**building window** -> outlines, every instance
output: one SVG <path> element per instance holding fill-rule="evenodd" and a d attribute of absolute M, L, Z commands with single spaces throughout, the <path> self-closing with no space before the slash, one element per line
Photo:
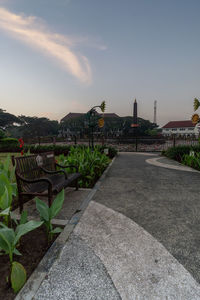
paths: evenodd
<path fill-rule="evenodd" d="M 180 131 L 185 131 L 185 128 L 180 128 Z"/>
<path fill-rule="evenodd" d="M 175 128 L 173 128 L 172 131 L 177 131 L 177 129 Z"/>

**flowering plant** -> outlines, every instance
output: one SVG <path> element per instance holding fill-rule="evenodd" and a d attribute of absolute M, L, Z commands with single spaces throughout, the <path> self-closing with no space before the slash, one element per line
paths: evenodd
<path fill-rule="evenodd" d="M 24 148 L 23 150 L 24 143 L 23 138 L 19 138 L 18 141 L 20 142 L 21 154 L 22 156 L 24 153 Z"/>

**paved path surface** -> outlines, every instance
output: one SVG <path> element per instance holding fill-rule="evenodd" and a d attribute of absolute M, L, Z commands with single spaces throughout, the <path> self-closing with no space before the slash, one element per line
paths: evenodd
<path fill-rule="evenodd" d="M 166 159 L 161 159 L 157 156 L 131 153 L 120 153 L 109 170 L 99 189 L 93 198 L 62 252 L 59 260 L 53 267 L 48 277 L 42 284 L 34 299 L 40 300 L 47 299 L 73 299 L 87 300 L 91 299 L 158 300 L 191 300 L 200 299 L 200 203 L 199 199 L 200 193 L 200 173 L 182 167 L 178 164 Z M 152 164 L 150 159 L 154 159 Z M 172 170 L 171 166 L 175 166 Z"/>

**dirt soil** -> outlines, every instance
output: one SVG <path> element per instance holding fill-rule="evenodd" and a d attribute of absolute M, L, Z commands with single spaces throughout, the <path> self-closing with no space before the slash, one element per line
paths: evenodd
<path fill-rule="evenodd" d="M 26 270 L 28 279 L 48 249 L 52 245 L 47 245 L 47 239 L 45 229 L 44 227 L 40 227 L 35 230 L 30 232 L 21 238 L 20 245 L 18 249 L 23 256 L 14 256 L 14 260 L 22 264 Z M 10 300 L 14 299 L 16 295 L 8 285 L 5 278 L 9 275 L 9 265 L 10 267 L 8 255 L 2 255 L 0 258 L 0 299 Z M 53 243 L 57 236 L 54 236 L 54 239 L 51 244 Z"/>

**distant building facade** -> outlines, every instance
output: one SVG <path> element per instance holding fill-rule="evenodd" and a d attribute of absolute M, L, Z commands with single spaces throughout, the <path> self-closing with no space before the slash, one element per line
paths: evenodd
<path fill-rule="evenodd" d="M 163 136 L 171 136 L 173 135 L 178 137 L 178 136 L 182 137 L 197 136 L 199 135 L 199 131 L 197 127 L 198 127 L 197 125 L 193 124 L 191 120 L 187 120 L 183 121 L 171 121 L 162 127 L 162 132 Z"/>
<path fill-rule="evenodd" d="M 71 113 L 71 112 L 62 118 L 60 122 L 63 127 L 59 132 L 59 136 L 61 136 L 69 138 L 69 139 L 74 136 L 83 137 L 84 137 L 85 131 L 87 132 L 88 125 L 88 121 L 86 117 L 86 113 Z M 105 120 L 105 124 L 104 128 L 111 122 L 115 122 L 116 120 L 120 120 L 120 117 L 115 113 L 101 113 L 101 114 L 97 112 L 97 116 L 101 117 L 102 115 Z M 110 129 L 109 131 L 111 135 L 115 135 L 120 134 L 118 129 L 117 128 L 115 129 Z M 101 130 L 97 127 L 93 133 L 96 136 L 100 135 L 102 130 Z"/>

